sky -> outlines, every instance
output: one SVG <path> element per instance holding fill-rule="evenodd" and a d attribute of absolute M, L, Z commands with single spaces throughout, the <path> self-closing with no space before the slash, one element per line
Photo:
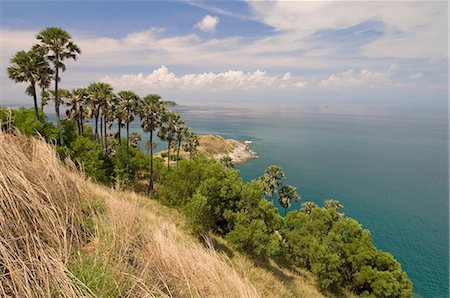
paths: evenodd
<path fill-rule="evenodd" d="M 250 2 L 246 1 L 126 1 L 74 1 L 0 1 L 0 17 L 0 105 L 31 105 L 31 98 L 24 93 L 26 85 L 16 84 L 7 78 L 6 70 L 10 59 L 17 51 L 30 49 L 37 42 L 35 35 L 45 27 L 58 26 L 69 32 L 83 52 L 76 61 L 67 61 L 67 70 L 61 76 L 61 88 L 77 88 L 99 81 L 111 84 L 115 91 L 134 90 L 140 95 L 158 93 L 167 99 L 182 103 L 197 102 L 240 102 L 244 100 L 294 100 L 322 98 L 374 97 L 416 97 L 426 101 L 429 96 L 448 99 L 448 5 L 446 1 L 433 2 L 427 1 L 408 2 L 404 1 L 269 1 Z"/>

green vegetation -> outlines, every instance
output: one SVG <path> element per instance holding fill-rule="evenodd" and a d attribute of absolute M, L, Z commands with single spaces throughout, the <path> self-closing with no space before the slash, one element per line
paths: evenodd
<path fill-rule="evenodd" d="M 150 94 L 142 98 L 132 91 L 121 91 L 116 94 L 110 85 L 103 83 L 94 83 L 87 87 L 70 90 L 58 90 L 59 69 L 66 69 L 62 62 L 65 58 L 74 58 L 81 52 L 64 30 L 57 28 L 47 28 L 37 36 L 42 43 L 36 50 L 55 66 L 55 92 L 49 92 L 49 97 L 53 97 L 57 114 L 57 127 L 48 122 L 43 112 L 37 110 L 36 91 L 33 91 L 35 110 L 22 108 L 13 111 L 11 115 L 5 111 L 1 113 L 2 129 L 12 132 L 11 124 L 27 135 L 40 135 L 49 142 L 56 143 L 61 158 L 70 157 L 90 177 L 109 186 L 115 185 L 121 188 L 138 189 L 143 184 L 152 197 L 158 199 L 164 204 L 177 209 L 186 216 L 188 225 L 194 235 L 208 239 L 210 235 L 223 237 L 236 249 L 261 264 L 275 261 L 311 271 L 317 279 L 320 289 L 340 295 L 346 291 L 359 295 L 377 297 L 412 297 L 412 284 L 402 270 L 399 263 L 389 254 L 376 249 L 367 230 L 356 221 L 343 215 L 343 205 L 334 199 L 326 200 L 322 208 L 311 202 L 304 202 L 300 210 L 288 212 L 292 202 L 301 199 L 295 186 L 282 184 L 285 174 L 279 166 L 268 166 L 261 178 L 245 183 L 229 158 L 219 161 L 197 154 L 198 136 L 188 128 L 180 115 L 167 109 L 168 104 L 155 94 Z M 109 263 L 95 263 L 91 256 L 80 254 L 77 262 L 71 265 L 78 278 L 94 292 L 117 294 L 114 274 L 104 270 Z M 141 136 L 135 132 L 130 135 L 129 126 L 135 116 L 139 116 L 143 130 L 150 135 L 146 144 L 149 154 L 145 154 L 139 147 Z M 103 210 L 101 199 L 95 207 L 82 208 L 85 230 L 93 234 L 94 226 L 90 219 Z M 154 142 L 153 137 L 155 132 L 160 139 L 167 143 L 167 152 L 160 155 L 167 160 L 167 169 L 163 163 L 163 159 L 153 157 Z M 60 99 L 69 107 L 66 119 L 61 120 L 59 114 Z M 37 70 L 30 70 L 33 75 L 23 79 L 33 86 Z M 189 153 L 190 159 L 181 159 L 180 154 L 181 147 Z M 285 218 L 281 216 L 275 205 L 275 197 L 284 211 Z M 90 118 L 95 120 L 94 131 L 84 123 Z M 115 120 L 118 125 L 118 133 L 108 128 Z M 122 125 L 126 127 L 126 138 L 124 143 L 121 138 Z M 16 68 L 19 64 L 14 57 L 11 67 Z M 16 81 L 21 82 L 20 76 L 9 76 Z M 99 272 L 103 272 L 105 276 L 98 280 Z"/>

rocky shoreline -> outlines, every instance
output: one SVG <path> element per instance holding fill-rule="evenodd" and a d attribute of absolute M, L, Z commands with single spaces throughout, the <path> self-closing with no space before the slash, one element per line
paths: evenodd
<path fill-rule="evenodd" d="M 233 148 L 231 152 L 224 154 L 218 154 L 214 155 L 215 158 L 219 160 L 226 156 L 232 157 L 231 158 L 233 163 L 238 164 L 242 164 L 246 162 L 251 159 L 254 159 L 259 158 L 256 152 L 251 149 L 251 146 L 252 142 L 250 141 L 240 141 L 232 139 L 228 139 L 227 141 L 229 141 L 233 146 Z"/>

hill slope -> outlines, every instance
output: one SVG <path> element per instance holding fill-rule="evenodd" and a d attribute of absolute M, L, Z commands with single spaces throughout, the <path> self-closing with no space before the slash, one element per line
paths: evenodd
<path fill-rule="evenodd" d="M 167 297 L 321 297 L 310 274 L 303 271 L 292 271 L 270 263 L 263 267 L 254 265 L 252 261 L 234 251 L 221 239 L 207 240 L 208 246 L 203 245 L 188 234 L 181 214 L 145 197 L 132 192 L 121 192 L 91 182 L 75 171 L 72 163 L 68 160 L 65 166 L 58 161 L 54 149 L 43 141 L 0 133 L 0 228 L 2 232 L 0 244 L 0 295 L 22 297 L 53 296 L 124 296 L 141 297 L 148 296 Z"/>

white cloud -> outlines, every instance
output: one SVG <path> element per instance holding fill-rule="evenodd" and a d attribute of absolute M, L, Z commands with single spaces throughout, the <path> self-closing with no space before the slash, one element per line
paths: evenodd
<path fill-rule="evenodd" d="M 258 70 L 251 72 L 246 72 L 238 70 L 231 70 L 223 72 L 212 72 L 194 73 L 178 76 L 172 72 L 165 66 L 161 66 L 145 76 L 143 73 L 133 74 L 126 74 L 116 77 L 105 76 L 100 80 L 112 85 L 115 89 L 120 90 L 124 89 L 147 90 L 150 88 L 158 90 L 170 89 L 185 90 L 193 90 L 206 89 L 215 91 L 222 90 L 240 90 L 263 89 L 296 89 L 305 87 L 308 83 L 304 78 L 293 76 L 289 73 L 284 74 L 283 76 L 271 75 L 264 71 Z"/>
<path fill-rule="evenodd" d="M 376 71 L 365 69 L 363 69 L 358 72 L 356 72 L 352 69 L 339 73 L 334 73 L 327 78 L 319 82 L 319 86 L 327 88 L 335 89 L 355 87 L 368 87 L 372 88 L 389 87 L 396 86 L 400 82 L 395 82 L 392 77 L 393 77 L 398 69 L 397 64 L 392 64 L 387 71 Z"/>
<path fill-rule="evenodd" d="M 383 32 L 382 36 L 364 45 L 361 49 L 362 56 L 374 57 L 420 58 L 434 60 L 447 57 L 447 3 L 443 1 L 427 3 L 427 1 L 412 2 L 364 1 L 351 1 L 347 2 L 337 1 L 257 1 L 249 3 L 255 16 L 262 22 L 275 28 L 279 33 L 278 37 L 283 37 L 287 40 L 300 40 L 322 30 L 337 30 L 344 29 L 367 22 L 381 22 L 383 26 Z"/>
<path fill-rule="evenodd" d="M 219 22 L 219 18 L 216 16 L 207 15 L 194 26 L 205 32 L 208 32 L 213 33 L 215 30 Z"/>
<path fill-rule="evenodd" d="M 406 85 L 402 81 L 395 78 L 398 68 L 397 64 L 391 64 L 386 71 L 381 71 L 366 69 L 362 69 L 358 71 L 351 69 L 338 73 L 334 73 L 319 81 L 315 76 L 306 77 L 302 76 L 295 76 L 288 72 L 281 75 L 271 74 L 265 71 L 259 70 L 249 72 L 245 72 L 240 70 L 230 70 L 223 72 L 208 72 L 192 73 L 181 75 L 177 75 L 164 66 L 161 66 L 148 74 L 141 73 L 133 74 L 126 74 L 114 77 L 110 76 L 101 77 L 101 81 L 111 84 L 117 90 L 130 89 L 146 92 L 151 89 L 160 92 L 164 90 L 187 90 L 191 91 L 204 90 L 212 91 L 251 90 L 256 90 L 260 91 L 269 90 L 297 90 L 305 88 L 314 89 L 374 88 L 388 88 L 406 86 L 411 86 L 411 84 Z"/>
<path fill-rule="evenodd" d="M 412 74 L 408 77 L 413 80 L 418 80 L 422 78 L 423 76 L 424 75 L 420 72 L 416 72 L 418 73 Z"/>

